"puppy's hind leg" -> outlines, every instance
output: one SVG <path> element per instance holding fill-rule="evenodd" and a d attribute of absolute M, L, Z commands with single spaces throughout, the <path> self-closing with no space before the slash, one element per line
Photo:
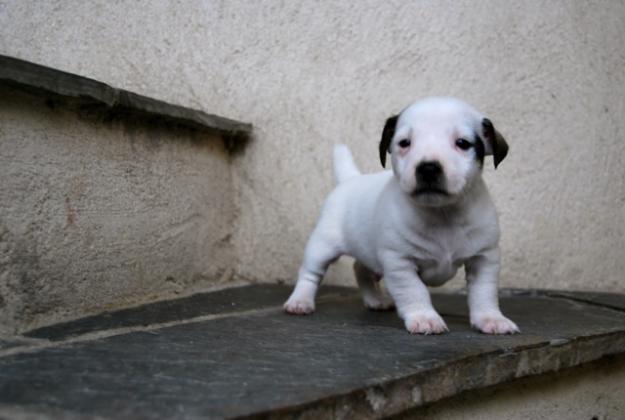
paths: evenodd
<path fill-rule="evenodd" d="M 324 275 L 329 265 L 337 259 L 341 254 L 339 247 L 326 238 L 318 226 L 311 236 L 306 247 L 303 263 L 299 270 L 298 277 L 295 288 L 284 305 L 285 312 L 292 314 L 305 315 L 314 312 L 315 308 L 315 298 L 317 290 Z"/>
<path fill-rule="evenodd" d="M 379 283 L 380 277 L 356 260 L 353 266 L 355 276 L 358 284 L 361 291 L 364 303 L 367 308 L 373 310 L 392 310 L 394 307 L 394 303 L 391 297 L 382 292 Z"/>

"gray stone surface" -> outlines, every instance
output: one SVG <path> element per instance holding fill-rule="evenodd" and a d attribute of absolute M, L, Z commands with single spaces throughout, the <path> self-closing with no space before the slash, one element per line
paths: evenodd
<path fill-rule="evenodd" d="M 522 328 L 522 334 L 511 336 L 488 336 L 471 330 L 468 325 L 465 297 L 459 294 L 433 295 L 434 304 L 450 326 L 451 333 L 438 336 L 416 336 L 408 334 L 394 312 L 370 312 L 364 309 L 355 291 L 334 289 L 321 299 L 316 314 L 308 317 L 288 316 L 282 312 L 280 303 L 289 290 L 286 286 L 274 286 L 264 293 L 256 287 L 242 288 L 221 303 L 234 303 L 246 311 L 228 311 L 224 316 L 84 341 L 71 341 L 7 352 L 0 359 L 0 408 L 47 414 L 53 417 L 68 415 L 100 416 L 106 418 L 132 417 L 153 418 L 215 418 L 245 416 L 280 417 L 307 413 L 314 417 L 372 418 L 390 415 L 469 390 L 506 382 L 516 378 L 559 370 L 625 351 L 625 313 L 596 305 L 538 294 L 513 295 L 502 297 L 502 309 Z M 146 312 L 146 324 L 159 320 L 158 311 L 166 319 L 171 319 L 174 303 Z M 190 302 L 180 299 L 177 303 L 184 306 Z"/>
<path fill-rule="evenodd" d="M 253 309 L 260 309 L 279 305 L 287 299 L 290 290 L 282 286 L 267 284 L 265 285 L 252 285 L 244 287 L 235 287 L 213 292 L 196 294 L 191 296 L 173 300 L 166 300 L 112 312 L 108 312 L 67 322 L 55 324 L 26 332 L 24 336 L 57 341 L 93 332 L 186 320 L 198 317 L 216 314 L 238 313 Z M 323 288 L 319 294 L 320 298 L 348 293 L 353 294 L 352 290 L 340 287 L 329 286 Z"/>
<path fill-rule="evenodd" d="M 567 298 L 583 302 L 611 308 L 618 310 L 625 311 L 625 295 L 612 293 L 590 292 L 578 292 L 561 290 L 563 291 L 546 291 L 545 293 L 549 296 Z"/>
<path fill-rule="evenodd" d="M 117 89 L 101 82 L 78 75 L 62 71 L 4 55 L 0 55 L 0 84 L 18 88 L 34 94 L 38 94 L 51 99 L 70 98 L 78 102 L 80 106 L 92 108 L 97 105 L 108 112 L 118 116 L 126 113 L 143 116 L 152 119 L 157 119 L 195 128 L 207 129 L 234 138 L 241 138 L 250 134 L 252 129 L 251 124 L 240 122 L 151 98 L 121 89 Z"/>
<path fill-rule="evenodd" d="M 0 351 L 16 347 L 20 347 L 32 345 L 39 343 L 41 341 L 34 339 L 14 336 L 10 336 L 8 337 L 4 337 L 0 338 Z"/>
<path fill-rule="evenodd" d="M 584 303 L 612 309 L 620 311 L 625 311 L 625 295 L 614 293 L 601 292 L 581 291 L 563 290 L 541 289 L 529 289 L 507 288 L 502 288 L 499 293 L 508 296 L 538 296 L 560 298 Z M 457 291 L 460 293 L 466 293 L 466 288 Z"/>

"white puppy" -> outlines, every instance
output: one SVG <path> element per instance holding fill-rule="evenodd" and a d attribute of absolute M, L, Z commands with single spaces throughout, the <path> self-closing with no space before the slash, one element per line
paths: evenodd
<path fill-rule="evenodd" d="M 336 145 L 334 155 L 337 186 L 328 196 L 317 224 L 308 242 L 295 288 L 284 306 L 286 311 L 293 314 L 309 314 L 315 310 L 315 297 L 319 284 L 329 265 L 343 254 L 355 257 L 354 271 L 366 306 L 371 309 L 388 309 L 393 307 L 393 301 L 409 332 L 425 334 L 440 333 L 448 330 L 444 321 L 434 309 L 426 286 L 440 286 L 453 277 L 461 265 L 465 266 L 471 324 L 484 333 L 503 334 L 519 332 L 518 327 L 501 313 L 498 302 L 498 278 L 500 269 L 499 234 L 497 214 L 481 175 L 485 155 L 493 155 L 495 167 L 505 158 L 509 147 L 489 120 L 468 105 L 454 98 L 428 98 L 417 102 L 386 121 L 379 146 L 381 163 L 385 167 L 386 153 L 390 151 L 393 170 L 363 175 L 358 170 L 346 145 Z M 380 291 L 378 281 L 382 277 L 393 300 Z"/>

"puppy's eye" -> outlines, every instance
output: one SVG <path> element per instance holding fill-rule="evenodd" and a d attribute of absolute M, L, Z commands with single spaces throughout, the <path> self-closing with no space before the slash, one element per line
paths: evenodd
<path fill-rule="evenodd" d="M 470 149 L 473 145 L 472 143 L 465 139 L 460 138 L 456 140 L 456 146 L 457 146 L 462 150 L 466 150 Z"/>
<path fill-rule="evenodd" d="M 406 148 L 410 146 L 411 142 L 409 139 L 404 139 L 400 141 L 399 140 L 398 145 L 402 148 Z"/>

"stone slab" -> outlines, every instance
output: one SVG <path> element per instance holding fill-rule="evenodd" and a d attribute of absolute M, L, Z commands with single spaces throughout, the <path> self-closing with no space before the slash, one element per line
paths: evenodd
<path fill-rule="evenodd" d="M 17 407 L 32 412 L 61 417 L 55 413 L 108 418 L 179 418 L 288 417 L 306 413 L 312 417 L 377 418 L 394 414 L 465 391 L 502 383 L 516 378 L 558 370 L 592 361 L 607 355 L 625 353 L 625 313 L 576 301 L 539 295 L 512 295 L 501 298 L 502 309 L 521 327 L 522 334 L 511 336 L 488 336 L 469 329 L 465 296 L 457 294 L 434 294 L 433 302 L 450 327 L 451 333 L 438 336 L 419 336 L 407 334 L 395 312 L 368 312 L 354 293 L 337 294 L 321 299 L 314 316 L 300 317 L 285 315 L 279 305 L 267 307 L 274 293 L 282 299 L 288 292 L 288 287 L 270 286 L 265 295 L 256 287 L 239 289 L 236 293 L 250 292 L 243 300 L 258 297 L 260 311 L 232 312 L 227 316 L 152 330 L 135 332 L 83 342 L 69 342 L 0 357 L 0 407 Z M 184 305 L 189 301 L 179 300 L 177 304 Z"/>
<path fill-rule="evenodd" d="M 625 295 L 615 294 L 611 293 L 591 292 L 560 291 L 546 291 L 547 296 L 565 298 L 576 300 L 581 302 L 594 304 L 605 307 L 611 308 L 617 310 L 625 311 Z"/>
<path fill-rule="evenodd" d="M 38 340 L 21 337 L 0 337 L 0 351 L 1 351 L 13 348 L 27 346 L 32 345 L 38 343 Z"/>
<path fill-rule="evenodd" d="M 254 309 L 260 309 L 279 306 L 286 300 L 289 294 L 288 288 L 278 285 L 265 284 L 231 288 L 205 293 L 200 293 L 178 299 L 162 301 L 111 312 L 106 312 L 96 315 L 34 329 L 25 333 L 26 337 L 38 338 L 57 341 L 99 331 L 167 323 L 185 320 L 203 316 L 218 314 L 238 313 Z M 354 289 L 331 286 L 320 289 L 319 297 L 338 295 L 343 296 L 355 294 Z"/>
<path fill-rule="evenodd" d="M 602 292 L 592 292 L 550 289 L 527 289 L 505 288 L 500 290 L 500 295 L 519 296 L 542 296 L 567 299 L 595 305 L 621 311 L 625 311 L 625 295 L 621 294 Z M 466 289 L 462 289 L 461 292 L 466 294 Z"/>
<path fill-rule="evenodd" d="M 118 89 L 96 80 L 29 62 L 18 58 L 0 55 L 0 84 L 20 89 L 32 94 L 55 98 L 70 98 L 82 105 L 90 107 L 97 106 L 101 107 L 116 115 L 127 113 L 170 122 L 193 128 L 205 129 L 218 132 L 227 138 L 227 144 L 237 141 L 243 141 L 251 134 L 252 125 L 185 107 L 141 95 L 122 89 Z"/>

